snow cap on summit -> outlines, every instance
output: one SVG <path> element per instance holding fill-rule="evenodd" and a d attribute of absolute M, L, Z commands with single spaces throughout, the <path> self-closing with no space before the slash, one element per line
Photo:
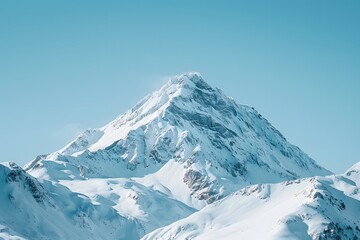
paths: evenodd
<path fill-rule="evenodd" d="M 204 81 L 202 75 L 198 72 L 187 72 L 189 73 L 180 74 L 182 75 L 177 75 L 171 78 L 170 81 L 173 83 L 178 83 L 182 81 L 184 81 L 196 83 L 200 81 Z"/>
<path fill-rule="evenodd" d="M 203 78 L 201 74 L 198 72 L 189 72 L 183 74 L 172 77 L 168 83 L 167 86 L 175 85 L 179 85 L 180 87 L 191 88 L 196 87 L 200 89 L 204 89 L 210 91 L 214 90 L 213 89 Z"/>

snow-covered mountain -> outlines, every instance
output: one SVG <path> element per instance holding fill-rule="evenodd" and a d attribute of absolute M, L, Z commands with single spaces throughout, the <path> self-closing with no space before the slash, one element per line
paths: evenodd
<path fill-rule="evenodd" d="M 0 239 L 99 239 L 139 239 L 137 225 L 134 220 L 120 216 L 118 212 L 113 208 L 106 205 L 94 205 L 87 196 L 77 193 L 71 191 L 62 185 L 44 180 L 41 183 L 14 163 L 0 164 Z"/>
<path fill-rule="evenodd" d="M 208 85 L 198 73 L 189 73 L 172 78 L 165 86 L 141 100 L 135 107 L 103 127 L 86 131 L 62 149 L 53 153 L 39 156 L 22 169 L 11 163 L 0 165 L 0 239 L 106 239 L 160 239 L 204 237 L 211 233 L 228 235 L 220 229 L 236 230 L 245 215 L 250 219 L 257 219 L 259 214 L 263 214 L 264 220 L 285 202 L 283 211 L 274 216 L 287 220 L 286 214 L 296 214 L 298 210 L 305 212 L 309 209 L 325 209 L 329 206 L 339 206 L 340 210 L 332 209 L 329 219 L 335 223 L 342 222 L 335 226 L 342 227 L 354 220 L 358 202 L 357 194 L 339 193 L 338 185 L 349 191 L 355 190 L 354 182 L 359 180 L 358 168 L 354 167 L 343 176 L 329 177 L 313 177 L 331 175 L 329 171 L 318 165 L 297 147 L 292 145 L 264 118 L 253 108 L 238 104 L 219 90 Z M 327 225 L 325 213 L 316 219 Z M 269 220 L 264 227 L 264 232 L 275 223 Z M 341 211 L 348 217 L 343 220 L 337 211 Z M 298 229 L 296 224 L 292 236 L 297 236 Z M 316 199 L 311 191 L 319 192 Z M 310 230 L 309 235 L 317 232 Z M 357 232 L 352 228 L 356 237 Z"/>
<path fill-rule="evenodd" d="M 237 104 L 234 100 L 224 95 L 219 89 L 215 89 L 208 85 L 198 73 L 188 73 L 171 79 L 164 87 L 141 100 L 134 108 L 100 129 L 89 129 L 64 148 L 52 154 L 40 156 L 24 168 L 35 177 L 56 181 L 77 179 L 81 180 L 93 178 L 132 178 L 139 183 L 157 190 L 198 209 L 221 198 L 242 187 L 258 183 L 271 183 L 318 175 L 327 175 L 331 173 L 321 167 L 298 148 L 292 145 L 265 119 L 251 107 Z"/>
<path fill-rule="evenodd" d="M 188 217 L 163 228 L 157 230 L 145 236 L 142 240 L 194 239 L 199 240 L 224 239 L 229 240 L 236 239 L 346 239 L 351 240 L 360 238 L 360 162 L 344 174 L 325 177 L 315 177 L 295 180 L 274 184 L 259 184 L 250 186 L 235 192 L 227 197 L 208 206 Z"/>

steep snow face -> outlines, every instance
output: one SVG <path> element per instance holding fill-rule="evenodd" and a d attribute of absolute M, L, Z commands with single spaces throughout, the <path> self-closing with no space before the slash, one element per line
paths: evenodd
<path fill-rule="evenodd" d="M 146 235 L 142 240 L 195 239 L 199 240 L 224 239 L 228 240 L 235 239 L 335 239 L 347 239 L 351 240 L 360 238 L 360 195 L 359 182 L 355 182 L 347 178 L 345 174 L 340 176 L 318 177 L 288 181 L 276 184 L 263 184 L 250 186 L 234 193 L 225 198 L 206 207 L 186 218 Z"/>
<path fill-rule="evenodd" d="M 135 222 L 121 216 L 112 208 L 105 205 L 95 205 L 84 195 L 72 192 L 67 188 L 61 185 L 52 183 L 45 180 L 41 183 L 13 163 L 0 164 L 0 238 L 9 239 L 135 239 L 139 239 L 137 226 Z"/>
<path fill-rule="evenodd" d="M 208 85 L 198 73 L 190 73 L 172 78 L 165 86 L 145 98 L 129 111 L 100 129 L 88 130 L 64 148 L 52 154 L 40 156 L 26 166 L 26 170 L 34 176 L 45 179 L 62 180 L 115 177 L 133 178 L 140 183 L 152 187 L 186 203 L 193 207 L 200 208 L 206 203 L 210 203 L 227 195 L 240 187 L 258 183 L 272 183 L 304 177 L 330 174 L 330 172 L 319 166 L 298 148 L 292 145 L 265 119 L 251 107 L 240 105 L 224 95 L 219 89 L 215 89 Z"/>

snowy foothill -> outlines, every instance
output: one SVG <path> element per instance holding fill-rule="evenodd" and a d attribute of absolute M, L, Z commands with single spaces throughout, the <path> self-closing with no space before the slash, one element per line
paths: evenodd
<path fill-rule="evenodd" d="M 157 230 L 145 236 L 143 240 L 162 239 L 204 239 L 208 240 L 215 239 L 292 239 L 359 239 L 360 233 L 360 181 L 353 182 L 345 174 L 335 176 L 307 178 L 274 184 L 263 184 L 253 185 L 240 190 L 219 201 L 204 208 L 188 217 L 163 228 Z"/>

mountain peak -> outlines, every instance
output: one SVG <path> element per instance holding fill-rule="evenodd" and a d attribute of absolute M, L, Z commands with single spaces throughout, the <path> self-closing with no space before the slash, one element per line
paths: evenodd
<path fill-rule="evenodd" d="M 10 161 L 11 162 L 6 162 L 2 164 L 4 165 L 10 169 L 13 170 L 18 170 L 22 168 L 19 166 L 14 162 Z"/>
<path fill-rule="evenodd" d="M 171 78 L 170 81 L 170 82 L 175 83 L 180 83 L 185 82 L 187 84 L 191 83 L 195 84 L 201 81 L 204 81 L 203 78 L 199 72 L 188 72 L 180 75 L 177 75 Z"/>
<path fill-rule="evenodd" d="M 192 89 L 196 88 L 205 90 L 209 91 L 213 91 L 213 88 L 203 79 L 202 75 L 198 72 L 190 72 L 172 77 L 169 81 L 164 87 L 169 87 L 175 85 L 179 87 L 177 88 L 183 88 Z"/>
<path fill-rule="evenodd" d="M 205 203 L 210 203 L 225 196 L 233 190 L 252 183 L 276 182 L 303 177 L 329 174 L 330 172 L 322 168 L 298 148 L 292 145 L 265 119 L 252 108 L 238 104 L 217 89 L 213 88 L 207 84 L 199 73 L 189 72 L 172 78 L 159 90 L 147 96 L 128 112 L 101 128 L 87 131 L 61 150 L 33 161 L 26 169 L 34 175 L 50 179 L 61 179 L 109 177 L 129 177 L 142 178 L 154 174 L 161 184 L 171 190 L 173 195 L 187 202 L 189 206 L 197 208 Z M 181 183 L 186 193 L 177 190 Z M 169 181 L 168 177 L 177 177 L 177 181 Z"/>

